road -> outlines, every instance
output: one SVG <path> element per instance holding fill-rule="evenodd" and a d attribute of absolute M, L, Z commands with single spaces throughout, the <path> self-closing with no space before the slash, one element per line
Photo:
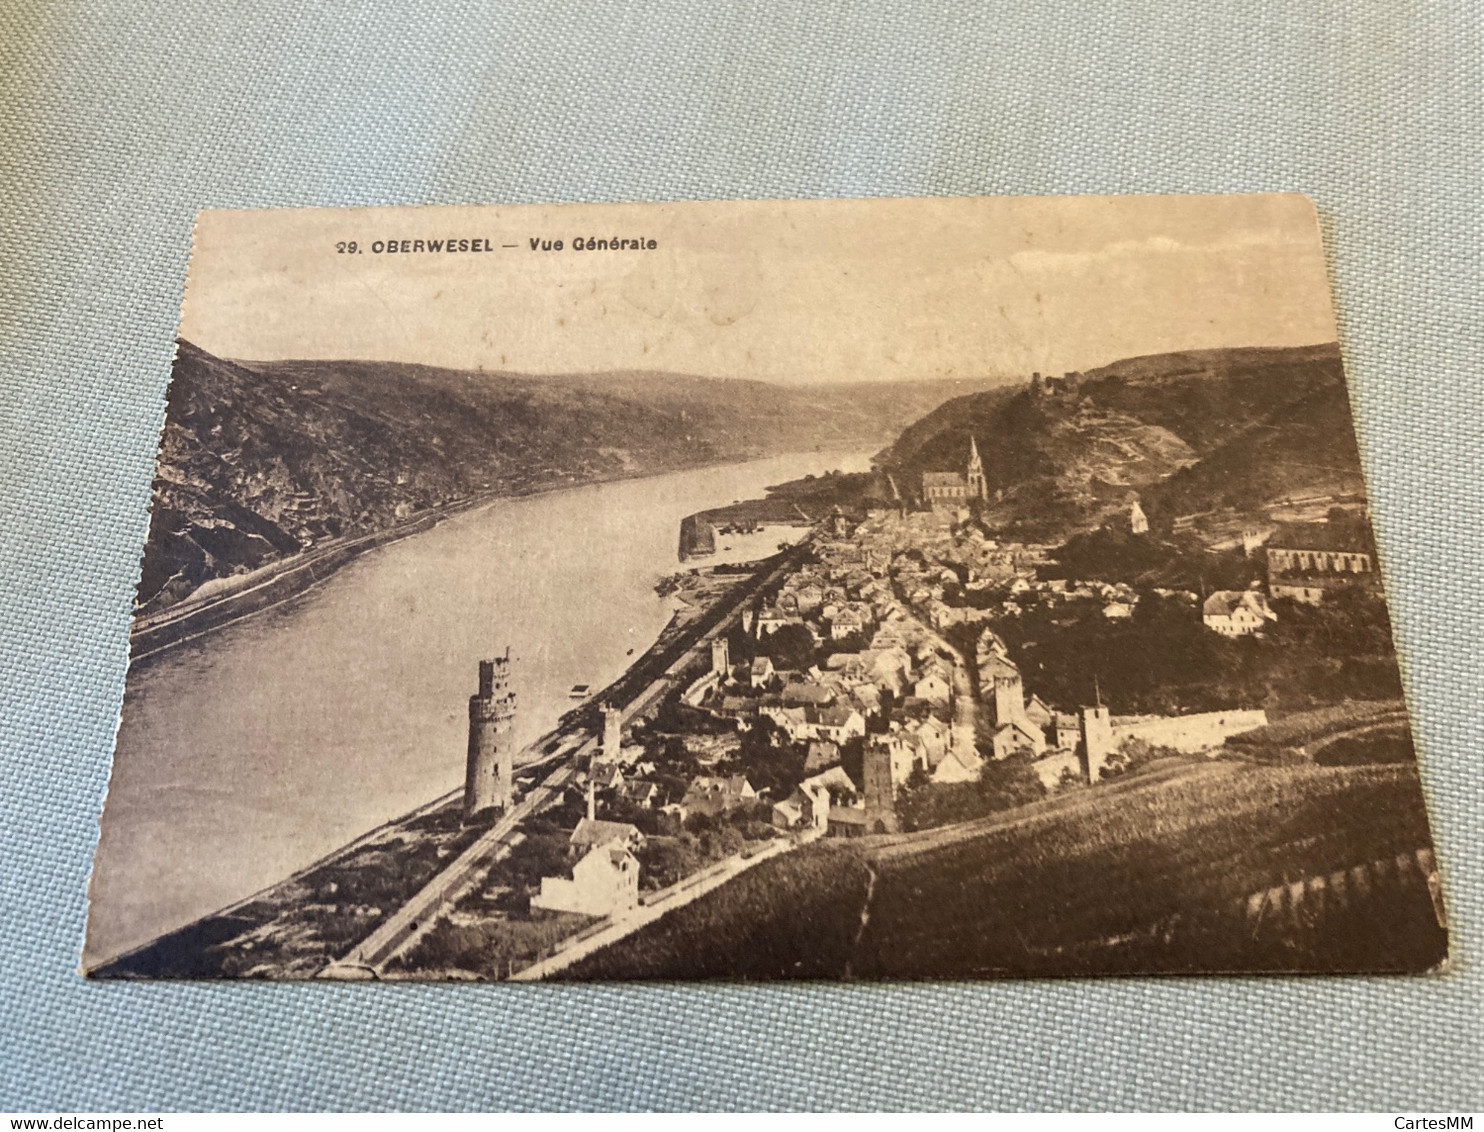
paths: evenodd
<path fill-rule="evenodd" d="M 733 856 L 694 874 L 652 896 L 644 903 L 584 935 L 576 937 L 561 951 L 512 975 L 510 981 L 539 981 L 572 965 L 591 954 L 620 940 L 650 923 L 714 890 L 759 863 L 774 858 L 819 835 L 821 831 L 814 831 L 813 836 L 792 840 L 775 840 L 750 857 Z"/>
<path fill-rule="evenodd" d="M 557 799 L 564 788 L 576 779 L 581 762 L 598 750 L 598 739 L 583 725 L 570 719 L 526 749 L 540 751 L 552 747 L 550 754 L 517 768 L 519 774 L 555 761 L 561 765 L 528 792 L 514 807 L 347 954 L 324 969 L 318 977 L 337 979 L 363 979 L 377 977 L 385 966 L 425 934 L 444 908 L 461 897 L 477 882 L 480 872 L 507 846 L 525 820 Z M 698 662 L 709 664 L 710 641 L 730 628 L 753 595 L 787 569 L 796 556 L 790 555 L 763 576 L 756 575 L 720 604 L 717 617 L 699 619 L 695 638 L 680 647 L 678 657 L 657 677 L 621 703 L 612 704 L 622 711 L 625 724 L 651 707 L 676 686 L 687 667 Z"/>
<path fill-rule="evenodd" d="M 1342 740 L 1361 738 L 1385 732 L 1407 733 L 1410 727 L 1409 719 L 1405 711 L 1399 711 L 1369 720 L 1352 728 L 1327 734 L 1296 749 L 1312 761 L 1316 755 L 1330 746 Z"/>
<path fill-rule="evenodd" d="M 441 909 L 463 894 L 479 869 L 490 861 L 513 835 L 524 820 L 551 802 L 577 774 L 574 762 L 560 767 L 529 792 L 483 835 L 345 956 L 322 971 L 318 977 L 348 979 L 373 977 L 431 926 Z M 597 742 L 591 740 L 579 750 L 586 752 L 595 748 Z"/>
<path fill-rule="evenodd" d="M 978 700 L 974 692 L 966 660 L 960 651 L 919 616 L 897 587 L 898 600 L 904 612 L 936 646 L 940 652 L 953 659 L 953 704 L 950 745 L 953 750 L 971 755 L 977 754 L 977 726 Z"/>

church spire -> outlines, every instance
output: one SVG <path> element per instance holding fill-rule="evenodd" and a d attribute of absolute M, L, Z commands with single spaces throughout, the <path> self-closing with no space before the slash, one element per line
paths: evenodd
<path fill-rule="evenodd" d="M 975 437 L 971 433 L 970 440 L 970 456 L 965 475 L 965 480 L 969 496 L 983 500 L 987 499 L 987 485 L 982 462 Z"/>

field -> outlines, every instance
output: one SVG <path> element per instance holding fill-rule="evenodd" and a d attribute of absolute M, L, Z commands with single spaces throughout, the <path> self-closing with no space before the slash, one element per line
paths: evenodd
<path fill-rule="evenodd" d="M 509 917 L 487 920 L 463 916 L 456 921 L 446 915 L 408 954 L 393 961 L 382 977 L 390 979 L 499 979 L 550 953 L 557 944 L 593 923 L 592 917 L 567 913 L 537 912 L 524 919 Z"/>
<path fill-rule="evenodd" d="M 454 801 L 398 820 L 239 905 L 205 917 L 88 972 L 94 978 L 207 978 L 226 977 L 311 978 L 367 935 L 484 832 L 483 824 L 464 825 L 460 802 Z"/>
<path fill-rule="evenodd" d="M 862 856 L 843 844 L 829 844 L 793 853 L 755 867 L 726 885 L 575 965 L 558 978 L 691 979 L 814 979 L 839 977 L 848 967 L 870 878 Z"/>
<path fill-rule="evenodd" d="M 1377 701 L 1353 701 L 1291 715 L 1269 725 L 1230 737 L 1227 741 L 1228 747 L 1256 752 L 1303 748 L 1307 745 L 1344 732 L 1393 719 L 1405 720 L 1405 706 L 1402 700 L 1381 700 Z"/>
<path fill-rule="evenodd" d="M 573 978 L 916 978 L 1213 971 L 1424 970 L 1443 960 L 1447 950 L 1423 867 L 1408 864 L 1430 843 L 1414 768 L 1406 765 L 1327 767 L 1172 761 L 1116 783 L 1062 795 L 1003 815 L 923 833 L 813 846 L 782 857 L 584 961 L 567 974 Z M 1260 895 L 1281 886 L 1296 893 L 1279 907 Z M 1354 885 L 1325 881 L 1338 872 L 1364 874 Z"/>

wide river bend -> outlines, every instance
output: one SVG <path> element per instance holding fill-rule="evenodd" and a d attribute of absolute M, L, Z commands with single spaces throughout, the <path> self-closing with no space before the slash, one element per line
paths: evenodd
<path fill-rule="evenodd" d="M 367 831 L 460 785 L 463 775 L 468 697 L 475 688 L 477 660 L 512 648 L 518 699 L 517 737 L 523 745 L 545 732 L 570 705 L 569 688 L 579 682 L 604 687 L 654 640 L 675 607 L 653 591 L 658 578 L 677 569 L 678 525 L 685 514 L 762 494 L 765 486 L 829 469 L 864 470 L 866 456 L 811 453 L 572 489 L 488 504 L 365 555 L 304 595 L 152 658 L 130 674 L 95 870 L 88 959 L 107 958 L 253 893 Z M 715 562 L 764 556 L 799 529 L 775 528 L 748 539 L 723 537 Z"/>

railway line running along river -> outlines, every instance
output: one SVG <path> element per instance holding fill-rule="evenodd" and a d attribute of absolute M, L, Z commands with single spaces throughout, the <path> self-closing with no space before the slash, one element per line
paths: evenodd
<path fill-rule="evenodd" d="M 554 754 L 541 760 L 558 766 L 528 792 L 483 835 L 377 927 L 370 936 L 322 973 L 321 978 L 355 978 L 376 975 L 432 925 L 439 913 L 466 892 L 517 833 L 522 822 L 556 800 L 598 746 L 598 739 L 581 713 L 571 716 L 558 731 L 535 745 L 538 749 L 553 748 Z M 659 703 L 689 666 L 708 663 L 710 642 L 732 627 L 758 591 L 776 582 L 799 561 L 799 552 L 793 549 L 778 556 L 778 561 L 740 584 L 695 622 L 680 639 L 646 654 L 635 668 L 664 666 L 657 676 L 620 699 L 613 690 L 627 681 L 628 673 L 603 695 L 604 703 L 621 711 L 625 724 Z M 685 878 L 643 923 L 656 918 L 672 904 L 685 903 L 751 865 L 733 862 L 730 869 L 708 870 L 707 878 Z M 629 916 L 615 939 L 639 926 L 639 921 Z M 674 894 L 687 893 L 682 901 Z"/>
<path fill-rule="evenodd" d="M 367 552 L 298 597 L 164 651 L 130 671 L 94 876 L 87 956 L 91 963 L 118 954 L 261 890 L 429 799 L 447 795 L 463 780 L 467 720 L 465 707 L 479 659 L 513 648 L 519 703 L 514 740 L 522 749 L 547 736 L 572 706 L 568 690 L 579 682 L 602 688 L 618 680 L 660 634 L 675 607 L 654 585 L 677 568 L 675 535 L 684 515 L 762 494 L 768 485 L 837 468 L 864 469 L 867 457 L 809 453 L 498 501 L 451 516 L 430 529 Z"/>

